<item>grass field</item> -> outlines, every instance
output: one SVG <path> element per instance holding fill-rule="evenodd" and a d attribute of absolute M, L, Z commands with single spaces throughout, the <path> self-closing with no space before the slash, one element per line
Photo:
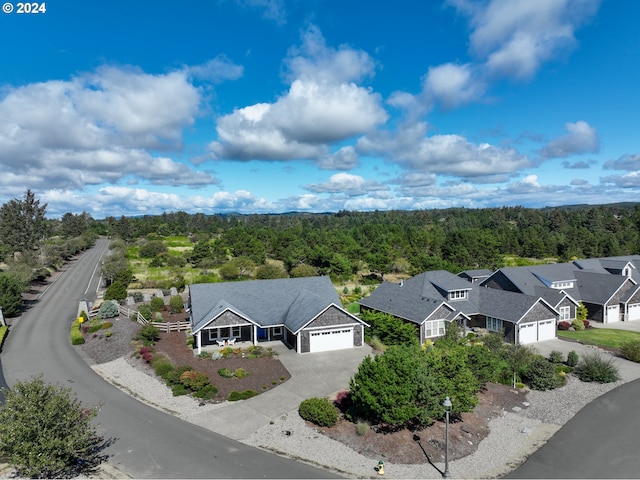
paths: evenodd
<path fill-rule="evenodd" d="M 574 339 L 584 344 L 613 348 L 620 348 L 622 344 L 628 341 L 640 341 L 640 332 L 614 329 L 595 328 L 592 328 L 581 331 L 568 331 L 558 330 L 557 336 Z"/>

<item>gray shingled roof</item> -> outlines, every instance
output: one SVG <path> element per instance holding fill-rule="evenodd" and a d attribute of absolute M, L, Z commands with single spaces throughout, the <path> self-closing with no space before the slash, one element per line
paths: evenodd
<path fill-rule="evenodd" d="M 423 273 L 404 281 L 402 285 L 393 283 L 385 282 L 378 287 L 371 295 L 360 300 L 361 305 L 399 317 L 419 324 L 425 321 L 444 303 L 454 310 L 448 318 L 454 318 L 459 312 L 468 316 L 479 314 L 487 315 L 507 321 L 515 323 L 519 322 L 524 314 L 528 311 L 539 301 L 538 297 L 482 287 L 471 283 L 449 272 L 440 270 Z M 469 297 L 465 300 L 460 299 L 447 301 L 446 293 L 433 285 L 437 282 L 439 286 L 448 285 L 450 290 L 461 290 L 462 284 L 469 292 Z"/>
<path fill-rule="evenodd" d="M 335 289 L 328 277 L 306 277 L 281 279 L 199 284 L 190 285 L 191 315 L 194 333 L 201 329 L 224 310 L 231 309 L 260 326 L 275 326 L 284 325 L 294 332 L 301 328 L 300 324 L 307 323 L 332 304 L 340 308 L 340 301 Z"/>
<path fill-rule="evenodd" d="M 590 271 L 583 270 L 575 272 L 578 282 L 578 289 L 580 292 L 582 300 L 597 304 L 605 304 L 618 290 L 626 281 L 631 281 L 627 278 L 619 275 L 603 274 L 597 273 Z"/>

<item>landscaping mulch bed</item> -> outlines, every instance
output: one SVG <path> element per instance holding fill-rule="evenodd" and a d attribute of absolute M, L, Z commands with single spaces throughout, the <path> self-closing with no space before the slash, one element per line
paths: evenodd
<path fill-rule="evenodd" d="M 232 391 L 254 390 L 259 394 L 276 387 L 291 378 L 290 374 L 281 362 L 275 357 L 270 357 L 265 351 L 265 356 L 257 358 L 248 358 L 246 351 L 247 347 L 242 346 L 235 349 L 238 353 L 233 353 L 229 357 L 215 360 L 210 358 L 204 359 L 194 356 L 193 351 L 186 343 L 186 336 L 184 332 L 161 333 L 161 338 L 155 345 L 156 352 L 163 354 L 169 358 L 175 366 L 190 365 L 196 370 L 205 373 L 209 376 L 211 383 L 217 387 L 218 393 L 213 401 L 218 402 L 226 400 Z M 219 375 L 218 370 L 224 368 L 233 371 L 241 367 L 249 373 L 245 378 L 226 378 Z M 242 358 L 241 350 L 245 352 L 245 358 Z"/>
<path fill-rule="evenodd" d="M 249 358 L 246 350 L 249 345 L 236 347 L 237 353 L 232 353 L 229 357 L 216 360 L 198 358 L 186 342 L 186 332 L 182 332 L 161 333 L 160 339 L 153 347 L 156 353 L 164 354 L 175 366 L 190 365 L 193 369 L 207 374 L 211 382 L 218 390 L 217 396 L 211 402 L 220 402 L 227 399 L 231 391 L 253 390 L 259 394 L 276 387 L 289 379 L 291 375 L 277 358 L 269 355 L 265 348 L 263 357 L 257 358 Z M 107 338 L 105 330 L 85 334 L 85 343 L 76 347 L 82 350 L 86 356 L 96 363 L 106 363 L 124 356 L 132 356 L 136 353 L 139 343 L 133 340 L 142 327 L 135 321 L 122 316 L 107 320 L 113 323 L 111 336 Z M 249 373 L 245 378 L 226 378 L 219 375 L 217 370 L 224 368 L 234 371 L 241 367 Z M 188 317 L 185 313 L 172 315 L 168 312 L 163 312 L 163 319 L 167 322 L 187 321 Z M 140 359 L 140 368 L 148 372 L 153 371 Z M 243 359 L 242 351 L 246 352 Z"/>

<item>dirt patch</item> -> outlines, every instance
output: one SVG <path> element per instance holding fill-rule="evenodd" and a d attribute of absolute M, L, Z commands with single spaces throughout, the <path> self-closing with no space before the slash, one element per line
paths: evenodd
<path fill-rule="evenodd" d="M 314 427 L 326 435 L 346 445 L 365 456 L 400 464 L 420 464 L 426 461 L 437 462 L 444 462 L 445 440 L 445 423 L 441 421 L 420 430 L 413 431 L 406 429 L 391 433 L 376 432 L 374 428 L 370 428 L 362 435 L 357 433 L 356 425 L 341 417 L 337 425 L 331 428 L 322 428 Z M 522 406 L 522 402 L 526 401 L 526 392 L 503 385 L 495 384 L 489 384 L 480 392 L 478 406 L 470 413 L 463 413 L 460 421 L 452 421 L 449 426 L 449 460 L 462 458 L 475 452 L 479 444 L 489 433 L 488 425 L 490 420 L 505 411 L 510 411 L 515 406 Z"/>

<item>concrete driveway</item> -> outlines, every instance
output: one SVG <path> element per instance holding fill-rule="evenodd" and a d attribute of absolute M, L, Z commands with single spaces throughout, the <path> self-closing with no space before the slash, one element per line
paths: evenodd
<path fill-rule="evenodd" d="M 279 342 L 273 342 L 268 345 L 278 352 L 278 358 L 292 375 L 289 380 L 276 388 L 241 402 L 227 402 L 216 410 L 190 416 L 189 421 L 228 437 L 237 440 L 244 440 L 257 430 L 274 420 L 297 409 L 301 401 L 313 397 L 329 397 L 339 391 L 348 389 L 350 380 L 364 358 L 372 352 L 371 348 L 367 345 L 357 348 L 318 353 L 299 355 Z"/>

